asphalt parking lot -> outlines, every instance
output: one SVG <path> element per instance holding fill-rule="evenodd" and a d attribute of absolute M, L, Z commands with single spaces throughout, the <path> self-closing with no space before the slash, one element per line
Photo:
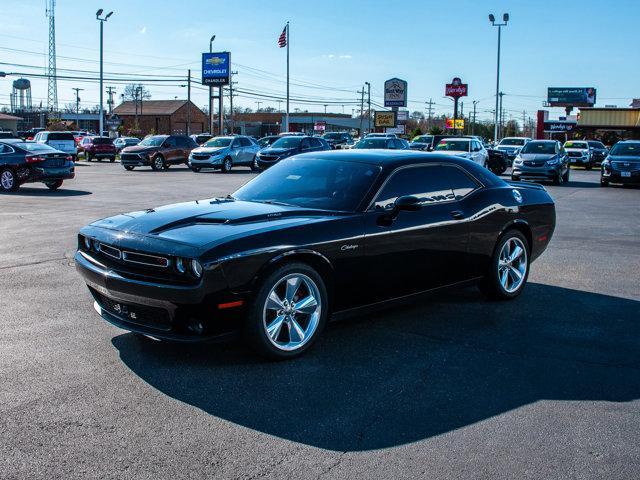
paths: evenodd
<path fill-rule="evenodd" d="M 241 345 L 183 346 L 145 341 L 105 323 L 93 310 L 90 296 L 72 264 L 77 232 L 82 225 L 107 215 L 169 203 L 228 194 L 254 175 L 246 168 L 227 173 L 193 173 L 179 166 L 162 173 L 141 169 L 126 173 L 119 164 L 79 162 L 76 178 L 54 193 L 35 183 L 0 199 L 0 478 L 307 478 L 640 479 L 640 188 L 600 188 L 597 171 L 574 170 L 569 185 L 547 187 L 557 204 L 557 230 L 546 253 L 533 265 L 527 288 L 519 299 L 505 303 L 488 302 L 474 289 L 433 294 L 420 303 L 330 325 L 317 346 L 297 361 L 268 363 L 252 355 Z"/>

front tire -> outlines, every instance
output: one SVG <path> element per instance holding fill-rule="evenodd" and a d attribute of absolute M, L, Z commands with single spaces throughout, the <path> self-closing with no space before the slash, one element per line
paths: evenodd
<path fill-rule="evenodd" d="M 123 166 L 125 170 L 130 171 L 134 170 L 135 167 L 131 165 L 125 165 Z"/>
<path fill-rule="evenodd" d="M 609 181 L 602 179 L 600 181 L 600 186 L 603 187 L 608 187 L 609 185 Z"/>
<path fill-rule="evenodd" d="M 191 169 L 194 173 L 196 173 L 200 172 L 202 167 L 198 167 L 192 166 Z"/>
<path fill-rule="evenodd" d="M 479 285 L 480 291 L 489 298 L 497 300 L 505 300 L 512 299 L 520 295 L 526 284 L 529 272 L 529 256 L 530 248 L 527 240 L 519 230 L 509 230 L 500 237 L 496 245 L 487 273 Z"/>
<path fill-rule="evenodd" d="M 228 157 L 223 160 L 223 163 L 221 167 L 221 171 L 224 173 L 228 173 L 231 171 L 233 164 L 231 158 Z"/>
<path fill-rule="evenodd" d="M 245 336 L 252 347 L 260 354 L 275 359 L 286 359 L 295 357 L 306 351 L 317 339 L 325 326 L 328 316 L 328 296 L 323 278 L 307 264 L 295 262 L 283 265 L 275 270 L 260 283 L 254 299 L 249 309 L 245 325 Z"/>
<path fill-rule="evenodd" d="M 151 162 L 151 166 L 152 170 L 157 171 L 163 170 L 165 167 L 165 162 L 164 158 L 160 155 L 159 155 L 154 158 L 153 158 Z"/>
<path fill-rule="evenodd" d="M 253 171 L 256 172 L 260 170 L 260 169 L 257 158 L 255 155 L 250 166 L 252 172 Z"/>
<path fill-rule="evenodd" d="M 564 183 L 565 183 L 569 182 L 570 176 L 570 169 L 571 168 L 567 167 L 567 171 L 565 173 L 562 177 Z"/>
<path fill-rule="evenodd" d="M 19 189 L 19 184 L 14 171 L 10 168 L 6 168 L 0 171 L 0 189 L 5 192 L 14 192 Z"/>

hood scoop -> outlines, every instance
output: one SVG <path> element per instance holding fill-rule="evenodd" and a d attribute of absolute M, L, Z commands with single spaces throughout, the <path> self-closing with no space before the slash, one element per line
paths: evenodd
<path fill-rule="evenodd" d="M 151 234 L 159 234 L 172 229 L 196 225 L 216 225 L 230 223 L 230 220 L 223 218 L 215 218 L 204 216 L 200 216 L 196 217 L 189 217 L 165 224 L 148 232 Z"/>

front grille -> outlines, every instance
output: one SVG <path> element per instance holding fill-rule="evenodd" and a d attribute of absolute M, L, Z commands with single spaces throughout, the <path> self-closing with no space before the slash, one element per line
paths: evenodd
<path fill-rule="evenodd" d="M 167 331 L 171 329 L 171 320 L 167 310 L 160 308 L 137 304 L 131 304 L 119 302 L 99 293 L 95 290 L 91 289 L 94 297 L 100 306 L 111 314 L 125 321 L 132 323 L 159 330 Z"/>
<path fill-rule="evenodd" d="M 276 156 L 271 156 L 261 155 L 260 157 L 259 155 L 259 159 L 265 161 L 274 161 L 278 160 L 278 157 Z"/>
<path fill-rule="evenodd" d="M 166 268 L 170 265 L 170 261 L 165 257 L 153 255 L 132 252 L 126 251 L 122 251 L 122 259 L 126 262 L 130 262 L 139 264 L 144 265 Z"/>
<path fill-rule="evenodd" d="M 581 152 L 567 152 L 567 155 L 570 157 L 581 157 L 583 156 Z"/>
<path fill-rule="evenodd" d="M 544 166 L 546 162 L 542 161 L 525 161 L 522 163 L 526 166 L 531 167 L 540 167 Z"/>
<path fill-rule="evenodd" d="M 122 255 L 120 250 L 118 249 L 102 243 L 98 244 L 98 249 L 104 254 L 111 257 L 116 259 L 120 259 Z"/>
<path fill-rule="evenodd" d="M 203 155 L 193 154 L 192 157 L 195 160 L 208 160 L 210 157 L 210 155 Z"/>
<path fill-rule="evenodd" d="M 640 170 L 640 164 L 636 163 L 627 162 L 619 161 L 612 161 L 611 164 L 612 168 L 616 170 L 629 171 L 633 171 Z"/>
<path fill-rule="evenodd" d="M 121 160 L 128 160 L 137 161 L 141 160 L 141 158 L 138 154 L 128 153 L 122 153 L 121 156 Z"/>

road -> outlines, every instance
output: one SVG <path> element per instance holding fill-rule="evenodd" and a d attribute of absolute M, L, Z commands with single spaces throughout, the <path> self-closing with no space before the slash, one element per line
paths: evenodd
<path fill-rule="evenodd" d="M 597 479 L 640 479 L 640 188 L 599 188 L 597 172 L 574 170 L 569 185 L 547 187 L 557 203 L 558 227 L 547 252 L 533 265 L 528 286 L 518 300 L 502 303 L 488 302 L 474 289 L 433 294 L 415 306 L 382 310 L 373 315 L 330 325 L 317 345 L 301 359 L 272 364 L 254 356 L 240 344 L 179 346 L 143 340 L 109 325 L 96 315 L 88 292 L 74 268 L 72 259 L 79 227 L 93 220 L 120 212 L 229 193 L 254 175 L 243 168 L 232 174 L 190 172 L 176 166 L 165 172 L 124 171 L 119 164 L 78 164 L 76 178 L 54 194 L 38 184 L 0 198 L 0 478 L 108 478 L 147 479 L 170 478 L 296 478 Z"/>

